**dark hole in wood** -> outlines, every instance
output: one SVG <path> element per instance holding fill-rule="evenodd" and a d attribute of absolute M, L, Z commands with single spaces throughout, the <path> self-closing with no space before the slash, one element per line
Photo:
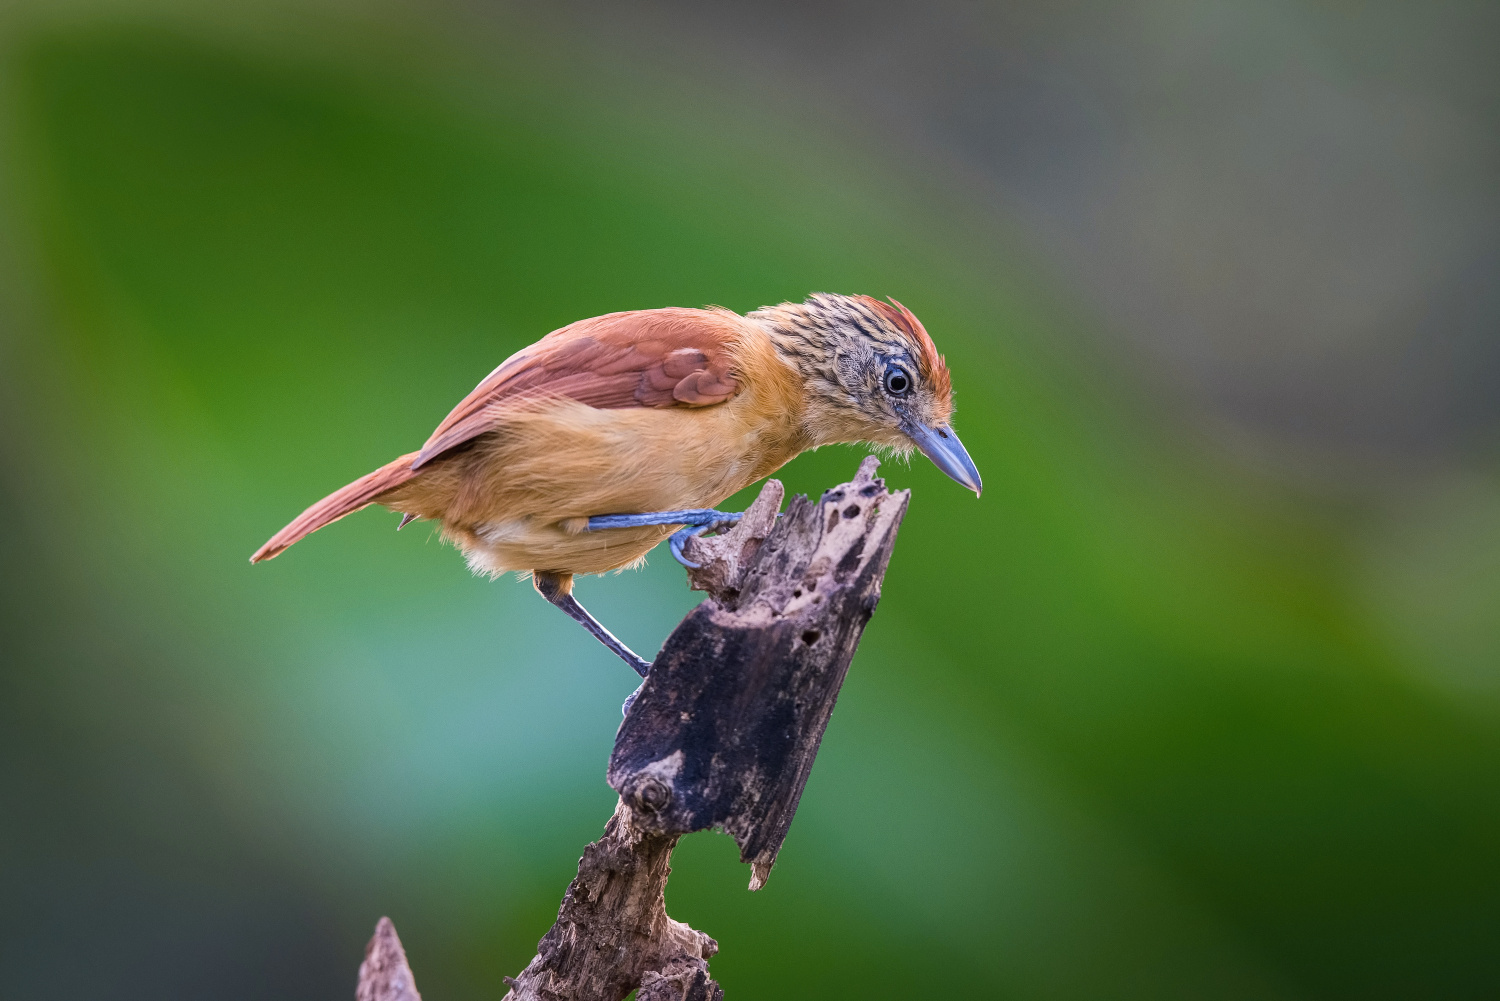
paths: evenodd
<path fill-rule="evenodd" d="M 860 513 L 860 507 L 856 504 L 852 504 L 843 511 L 844 518 L 852 519 Z"/>
<path fill-rule="evenodd" d="M 801 635 L 801 639 L 806 645 L 811 646 L 817 642 L 821 635 L 818 630 L 806 630 Z"/>

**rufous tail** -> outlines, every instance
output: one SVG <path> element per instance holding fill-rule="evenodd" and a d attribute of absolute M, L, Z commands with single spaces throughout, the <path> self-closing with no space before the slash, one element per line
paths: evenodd
<path fill-rule="evenodd" d="M 349 514 L 368 506 L 382 494 L 410 480 L 423 470 L 411 470 L 411 465 L 419 453 L 414 452 L 403 456 L 366 475 L 315 503 L 274 536 L 251 557 L 251 563 L 271 559 L 307 535 Z"/>

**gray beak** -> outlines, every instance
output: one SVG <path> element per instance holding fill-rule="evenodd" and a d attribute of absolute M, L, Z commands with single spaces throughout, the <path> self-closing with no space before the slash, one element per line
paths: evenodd
<path fill-rule="evenodd" d="M 941 470 L 957 482 L 979 495 L 982 487 L 981 477 L 973 461 L 951 427 L 945 426 L 930 428 L 916 421 L 907 421 L 904 425 L 905 432 L 919 450 Z"/>

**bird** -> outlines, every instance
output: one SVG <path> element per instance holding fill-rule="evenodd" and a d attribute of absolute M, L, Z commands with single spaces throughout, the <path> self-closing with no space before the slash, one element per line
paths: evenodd
<path fill-rule="evenodd" d="M 644 309 L 610 313 L 565 325 L 507 358 L 455 407 L 422 445 L 314 503 L 251 555 L 252 564 L 269 560 L 312 532 L 374 503 L 402 514 L 398 529 L 416 519 L 435 521 L 475 572 L 495 577 L 510 571 L 529 573 L 539 594 L 578 622 L 644 678 L 651 667 L 583 608 L 573 593 L 574 577 L 636 567 L 665 539 L 676 559 L 692 567 L 682 548 L 689 536 L 723 528 L 739 517 L 715 506 L 810 449 L 838 443 L 865 443 L 906 455 L 918 450 L 956 482 L 981 495 L 981 475 L 951 426 L 953 395 L 948 366 L 920 321 L 896 299 L 814 292 L 802 303 L 785 302 L 741 315 L 723 307 Z"/>

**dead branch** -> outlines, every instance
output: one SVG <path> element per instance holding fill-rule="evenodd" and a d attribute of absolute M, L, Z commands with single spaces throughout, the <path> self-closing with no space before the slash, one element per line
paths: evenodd
<path fill-rule="evenodd" d="M 716 1001 L 724 992 L 708 975 L 707 961 L 719 950 L 714 939 L 668 917 L 663 903 L 671 853 L 681 835 L 715 827 L 733 836 L 752 871 L 750 889 L 764 886 L 793 817 L 833 707 L 865 625 L 874 611 L 909 492 L 887 493 L 873 457 L 864 460 L 854 480 L 826 492 L 817 503 L 798 496 L 778 520 L 782 484 L 769 480 L 743 519 L 725 535 L 691 542 L 686 554 L 703 566 L 688 573 L 692 586 L 710 595 L 672 632 L 618 732 L 606 779 L 621 797 L 601 839 L 587 847 L 553 926 L 539 943 L 537 956 L 509 985 L 506 1001 L 618 1001 L 637 988 L 639 1001 Z M 358 1001 L 419 1001 L 393 927 L 383 918 L 362 968 Z"/>

